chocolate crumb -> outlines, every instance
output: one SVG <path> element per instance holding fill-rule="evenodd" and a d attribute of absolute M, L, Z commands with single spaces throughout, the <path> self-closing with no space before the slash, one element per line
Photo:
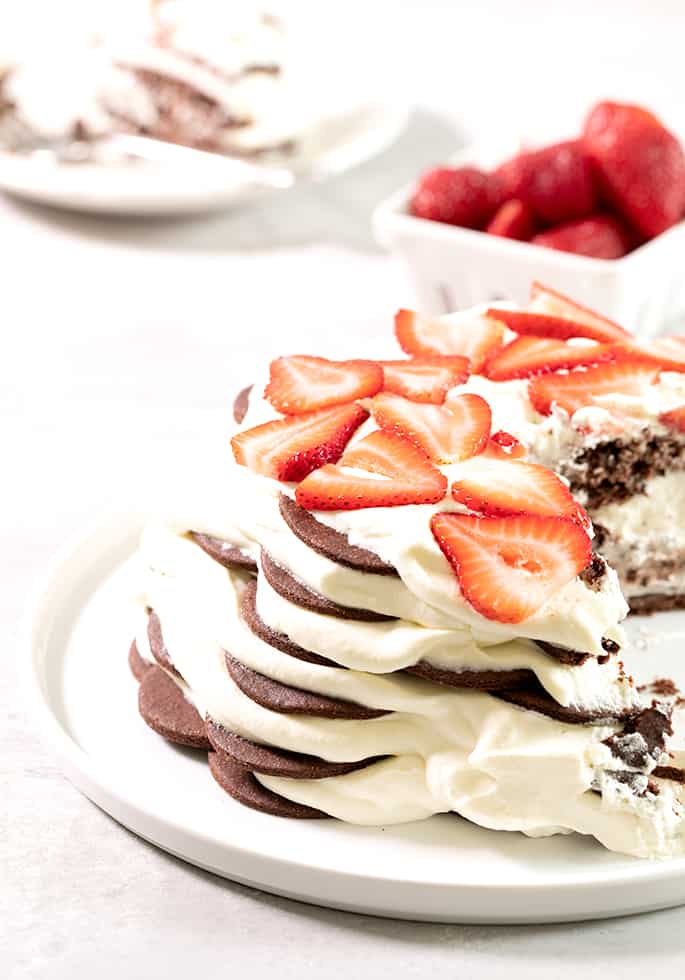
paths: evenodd
<path fill-rule="evenodd" d="M 670 780 L 681 783 L 685 783 L 685 770 L 672 766 L 658 766 L 653 770 L 652 775 L 655 777 Z"/>
<path fill-rule="evenodd" d="M 657 678 L 650 682 L 639 686 L 637 690 L 641 692 L 648 692 L 658 696 L 671 697 L 678 695 L 680 692 L 674 681 L 670 678 Z"/>
<path fill-rule="evenodd" d="M 600 591 L 602 581 L 606 573 L 607 567 L 607 562 L 599 554 L 594 553 L 590 562 L 586 568 L 580 573 L 579 577 L 584 584 L 593 591 Z"/>

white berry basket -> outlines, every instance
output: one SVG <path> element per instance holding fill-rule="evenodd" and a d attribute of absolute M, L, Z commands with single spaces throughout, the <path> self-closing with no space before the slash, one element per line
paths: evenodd
<path fill-rule="evenodd" d="M 604 260 L 580 256 L 411 216 L 408 207 L 414 184 L 402 188 L 378 205 L 373 216 L 376 239 L 405 262 L 416 289 L 419 309 L 423 313 L 440 314 L 501 298 L 522 304 L 528 301 L 531 282 L 536 279 L 611 318 L 643 338 L 661 333 L 668 321 L 685 308 L 683 261 L 685 254 L 685 220 L 619 260 Z M 521 150 L 522 141 L 493 144 L 472 144 L 451 158 L 450 165 L 473 165 L 489 170 Z"/>

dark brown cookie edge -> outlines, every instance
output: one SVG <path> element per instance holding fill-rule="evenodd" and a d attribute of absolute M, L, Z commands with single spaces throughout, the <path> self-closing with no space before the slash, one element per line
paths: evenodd
<path fill-rule="evenodd" d="M 249 400 L 253 385 L 249 385 L 239 391 L 234 400 L 233 405 L 233 418 L 238 425 L 242 424 L 249 408 Z"/>
<path fill-rule="evenodd" d="M 256 600 L 258 583 L 254 581 L 248 583 L 243 591 L 240 602 L 240 613 L 243 621 L 254 635 L 270 646 L 288 655 L 305 662 L 342 669 L 347 669 L 326 658 L 305 649 L 294 643 L 287 635 L 274 630 L 265 623 L 260 617 L 256 607 Z"/>
<path fill-rule="evenodd" d="M 347 536 L 331 527 L 320 522 L 309 512 L 297 504 L 295 500 L 281 492 L 279 499 L 279 509 L 284 521 L 295 536 L 311 549 L 336 563 L 365 573 L 399 577 L 396 569 L 373 552 L 350 544 Z"/>
<path fill-rule="evenodd" d="M 293 576 L 291 572 L 277 563 L 262 548 L 261 557 L 262 571 L 269 584 L 281 596 L 294 604 L 311 611 L 338 618 L 373 622 L 380 621 L 389 621 L 397 618 L 392 616 L 365 609 L 343 606 L 314 591 Z"/>
<path fill-rule="evenodd" d="M 208 757 L 210 772 L 220 787 L 239 803 L 248 807 L 274 816 L 298 819 L 319 819 L 329 817 L 324 812 L 289 800 L 271 791 L 258 782 L 253 773 L 240 766 L 226 755 L 210 751 Z"/>
<path fill-rule="evenodd" d="M 149 669 L 155 666 L 142 658 L 138 650 L 136 641 L 134 640 L 131 645 L 128 656 L 128 664 L 131 672 L 137 681 L 141 682 Z"/>
<path fill-rule="evenodd" d="M 425 661 L 421 661 L 415 665 L 405 668 L 406 672 L 436 683 L 451 687 L 475 689 L 485 691 L 507 690 L 514 687 L 527 685 L 535 682 L 537 678 L 534 672 L 526 668 L 497 671 L 493 670 L 475 671 L 470 670 L 458 671 L 451 671 L 436 667 Z"/>
<path fill-rule="evenodd" d="M 631 614 L 650 615 L 657 612 L 667 611 L 681 609 L 685 608 L 685 593 L 676 595 L 665 595 L 653 594 L 631 597 L 627 597 Z"/>
<path fill-rule="evenodd" d="M 206 735 L 203 720 L 193 705 L 187 700 L 178 686 L 160 667 L 152 666 L 141 679 L 138 695 L 139 712 L 147 725 L 160 735 L 172 742 L 190 747 L 207 750 L 212 747 Z"/>
<path fill-rule="evenodd" d="M 257 565 L 253 558 L 245 554 L 236 546 L 219 538 L 198 532 L 190 531 L 188 537 L 208 555 L 224 567 L 233 570 L 244 571 L 257 574 Z"/>
<path fill-rule="evenodd" d="M 321 779 L 344 774 L 366 768 L 380 760 L 380 756 L 355 762 L 331 762 L 312 755 L 277 748 L 273 746 L 256 743 L 227 729 L 207 716 L 204 720 L 208 737 L 215 751 L 225 753 L 248 771 L 289 778 L 308 779 Z"/>
<path fill-rule="evenodd" d="M 266 709 L 283 714 L 296 714 L 333 719 L 362 720 L 377 718 L 390 713 L 387 711 L 374 709 L 349 701 L 329 697 L 280 683 L 247 667 L 228 652 L 225 655 L 226 666 L 229 674 L 236 685 L 248 698 Z"/>

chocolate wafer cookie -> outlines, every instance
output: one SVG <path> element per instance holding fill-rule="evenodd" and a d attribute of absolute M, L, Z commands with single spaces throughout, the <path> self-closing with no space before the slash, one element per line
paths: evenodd
<path fill-rule="evenodd" d="M 672 595 L 668 594 L 649 594 L 638 596 L 629 596 L 628 598 L 631 614 L 648 615 L 658 612 L 681 609 L 685 608 L 685 594 Z"/>
<path fill-rule="evenodd" d="M 242 664 L 227 652 L 225 656 L 227 669 L 236 686 L 248 697 L 263 707 L 275 712 L 287 714 L 303 714 L 308 716 L 339 719 L 363 719 L 378 718 L 390 712 L 374 709 L 350 701 L 333 698 L 286 685 L 254 671 Z"/>
<path fill-rule="evenodd" d="M 335 662 L 305 649 L 293 642 L 287 635 L 274 630 L 262 621 L 256 607 L 257 581 L 247 583 L 243 592 L 240 603 L 240 609 L 241 617 L 252 633 L 257 636 L 264 642 L 283 653 L 303 661 L 324 666 L 339 667 Z"/>
<path fill-rule="evenodd" d="M 213 777 L 225 792 L 244 805 L 271 815 L 297 819 L 317 819 L 329 817 L 319 810 L 290 801 L 261 785 L 252 773 L 225 754 L 212 751 L 208 756 L 209 767 Z"/>
<path fill-rule="evenodd" d="M 136 642 L 133 641 L 129 650 L 128 658 L 128 662 L 131 672 L 137 681 L 141 682 L 146 673 L 153 665 L 140 656 Z"/>
<path fill-rule="evenodd" d="M 144 675 L 140 684 L 138 701 L 140 714 L 149 727 L 165 738 L 173 742 L 195 748 L 207 749 L 211 747 L 206 735 L 203 720 L 193 705 L 187 700 L 179 687 L 160 667 L 152 666 Z"/>
<path fill-rule="evenodd" d="M 278 565 L 262 548 L 261 557 L 261 564 L 264 575 L 271 587 L 280 595 L 289 601 L 310 611 L 345 619 L 353 619 L 367 621 L 389 621 L 396 617 L 365 609 L 343 606 L 314 591 L 297 579 L 282 566 Z"/>
<path fill-rule="evenodd" d="M 299 505 L 289 496 L 281 494 L 279 498 L 279 509 L 282 517 L 294 535 L 313 550 L 338 564 L 364 572 L 398 577 L 398 572 L 394 567 L 369 550 L 351 545 L 346 535 L 320 522 L 310 513 Z"/>
<path fill-rule="evenodd" d="M 247 555 L 232 543 L 209 535 L 191 531 L 188 536 L 211 557 L 220 564 L 229 569 L 257 573 L 257 564 L 251 556 Z"/>
<path fill-rule="evenodd" d="M 526 668 L 499 671 L 493 670 L 475 671 L 471 670 L 457 671 L 451 671 L 433 666 L 425 661 L 421 661 L 415 665 L 405 668 L 405 672 L 410 673 L 430 681 L 453 687 L 476 689 L 486 691 L 506 690 L 519 686 L 523 686 L 536 682 L 536 676 L 534 672 Z"/>
<path fill-rule="evenodd" d="M 537 712 L 555 720 L 571 724 L 602 724 L 625 720 L 633 716 L 634 711 L 627 709 L 621 712 L 613 712 L 599 709 L 591 710 L 571 705 L 565 707 L 556 701 L 537 683 L 525 688 L 517 688 L 505 691 L 501 690 L 491 692 L 492 696 L 525 709 Z"/>
<path fill-rule="evenodd" d="M 239 391 L 234 400 L 233 407 L 233 416 L 235 421 L 239 426 L 243 422 L 249 407 L 249 399 L 253 386 L 249 385 Z"/>
<path fill-rule="evenodd" d="M 373 765 L 384 757 L 375 757 L 355 762 L 330 762 L 315 756 L 286 750 L 253 742 L 228 730 L 207 716 L 205 720 L 206 731 L 213 748 L 228 755 L 238 764 L 251 771 L 270 775 L 303 779 L 320 779 L 341 775 Z"/>
<path fill-rule="evenodd" d="M 160 621 L 154 610 L 150 610 L 148 615 L 147 632 L 148 640 L 151 652 L 160 667 L 183 680 L 181 675 L 176 669 L 168 653 L 163 639 Z"/>

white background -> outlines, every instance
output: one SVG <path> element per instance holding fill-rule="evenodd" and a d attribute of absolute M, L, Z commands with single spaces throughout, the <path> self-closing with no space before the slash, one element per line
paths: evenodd
<path fill-rule="evenodd" d="M 243 976 L 266 977 L 417 976 L 442 973 L 461 978 L 642 977 L 648 972 L 681 975 L 685 958 L 685 909 L 614 922 L 531 928 L 448 927 L 387 922 L 305 907 L 223 882 L 163 855 L 120 828 L 72 790 L 33 731 L 18 683 L 17 622 L 31 586 L 62 539 L 105 510 L 130 507 L 179 462 L 190 470 L 194 455 L 223 428 L 234 389 L 250 380 L 254 358 L 296 349 L 330 351 L 343 342 L 363 356 L 367 334 L 389 331 L 393 310 L 412 297 L 402 271 L 374 248 L 367 220 L 374 203 L 422 167 L 445 156 L 465 134 L 486 134 L 490 128 L 565 128 L 596 98 L 609 94 L 641 98 L 675 123 L 683 100 L 684 3 L 678 2 L 551 2 L 484 0 L 479 3 L 338 3 L 293 5 L 301 24 L 305 15 L 323 65 L 332 51 L 345 63 L 351 84 L 421 106 L 396 148 L 330 184 L 271 199 L 250 210 L 185 221 L 99 221 L 0 200 L 1 307 L 0 406 L 3 579 L 0 600 L 3 643 L 0 711 L 6 720 L 0 746 L 0 977 L 24 978 Z M 0 4 L 2 52 L 36 39 L 53 44 L 74 27 L 76 4 L 27 0 Z M 436 117 L 435 109 L 452 117 L 452 129 Z"/>

